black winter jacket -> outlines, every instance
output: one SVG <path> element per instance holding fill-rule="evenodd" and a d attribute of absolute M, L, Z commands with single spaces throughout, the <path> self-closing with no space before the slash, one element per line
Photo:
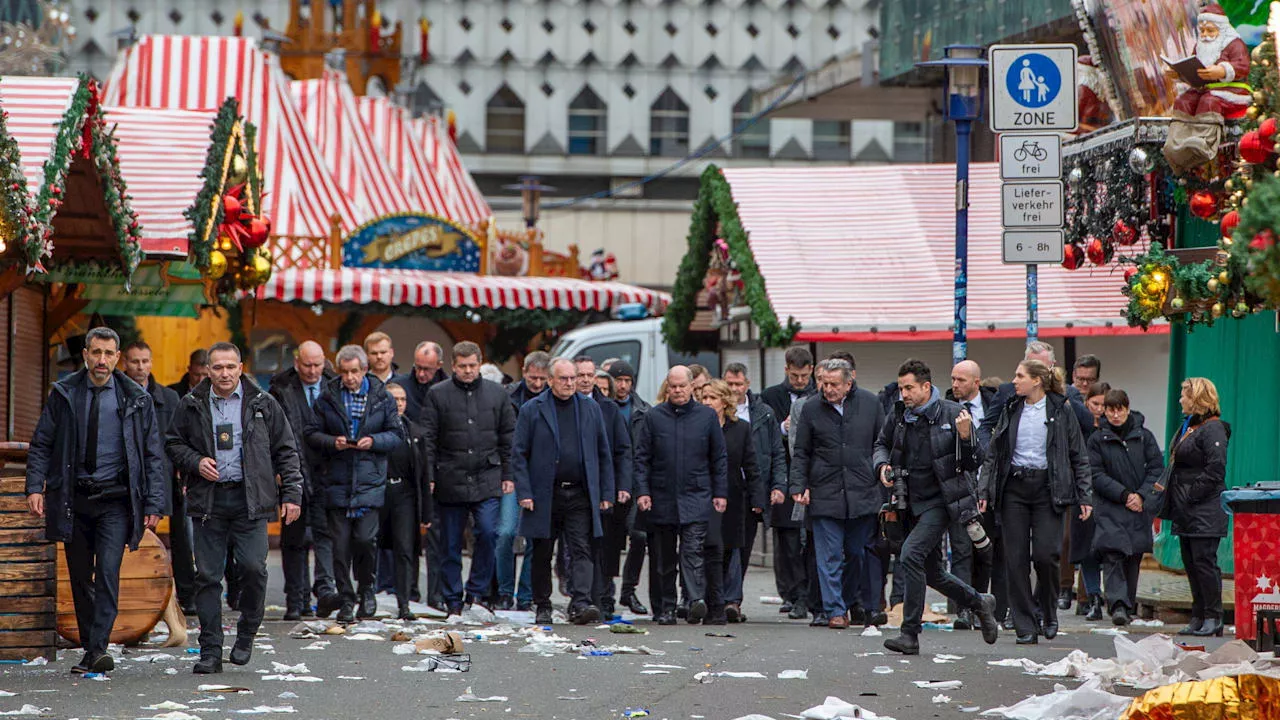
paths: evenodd
<path fill-rule="evenodd" d="M 926 410 L 916 422 L 928 422 L 932 471 L 942 490 L 942 497 L 951 520 L 966 523 L 978 516 L 976 485 L 971 479 L 982 464 L 984 452 L 978 437 L 978 427 L 974 425 L 967 440 L 961 439 L 955 428 L 955 420 L 963 408 L 957 403 L 939 398 L 937 402 Z M 905 419 L 905 404 L 900 400 L 895 402 L 893 414 L 885 420 L 875 444 L 874 462 L 876 479 L 880 477 L 882 467 L 906 468 L 912 465 L 906 457 L 906 435 L 908 424 Z"/>
<path fill-rule="evenodd" d="M 1049 427 L 1046 452 L 1052 501 L 1058 509 L 1073 505 L 1092 505 L 1092 480 L 1088 457 L 1079 423 L 1071 403 L 1061 394 L 1047 393 L 1046 421 Z M 986 453 L 986 458 L 982 467 L 979 491 L 981 496 L 988 499 L 993 510 L 1000 506 L 1005 485 L 1009 477 L 1020 418 L 1026 399 L 1015 395 L 1001 408 Z"/>
<path fill-rule="evenodd" d="M 153 376 L 149 376 L 146 391 L 151 395 L 155 410 L 156 422 L 162 450 L 161 454 L 165 470 L 165 478 L 174 478 L 174 470 L 167 453 L 163 452 L 164 439 L 177 411 L 180 399 L 177 393 L 168 387 L 157 383 Z M 167 482 L 165 489 L 165 505 L 163 514 L 167 516 L 172 515 L 173 499 L 171 494 L 172 482 Z"/>
<path fill-rule="evenodd" d="M 302 504 L 302 481 L 300 457 L 291 428 L 278 402 L 246 375 L 241 378 L 242 406 L 242 432 L 244 485 L 250 519 L 276 519 L 280 503 Z M 186 489 L 187 515 L 195 517 L 206 516 L 212 509 L 215 484 L 199 476 L 199 463 L 202 458 L 216 456 L 210 397 L 211 385 L 207 378 L 183 398 L 166 439 L 166 448 L 176 470 L 182 476 Z"/>
<path fill-rule="evenodd" d="M 52 541 L 70 542 L 73 528 L 73 502 L 80 451 L 77 418 L 80 414 L 89 380 L 87 370 L 83 369 L 54 384 L 40 416 L 29 447 L 25 490 L 27 494 L 44 493 L 45 499 L 46 539 Z M 125 460 L 129 486 L 130 530 L 127 542 L 130 548 L 136 550 L 142 535 L 145 515 L 164 515 L 170 482 L 152 396 L 118 369 L 113 374 L 124 431 Z"/>
<path fill-rule="evenodd" d="M 509 392 L 509 396 L 518 416 L 521 406 L 542 394 L 540 393 L 535 394 L 529 390 L 523 379 L 513 386 Z M 543 392 L 547 392 L 548 388 L 544 387 Z"/>
<path fill-rule="evenodd" d="M 721 518 L 723 545 L 726 549 L 742 548 L 745 544 L 747 523 L 756 523 L 759 516 L 754 510 L 768 508 L 768 491 L 758 470 L 757 451 L 750 427 L 746 421 L 736 420 L 723 425 L 727 460 L 727 473 L 728 491 L 726 509 Z"/>
<path fill-rule="evenodd" d="M 399 416 L 398 422 L 406 441 L 398 445 L 388 454 L 387 469 L 388 484 L 393 477 L 409 485 L 413 492 L 414 502 L 415 524 L 433 523 L 434 507 L 426 466 L 426 451 L 421 427 L 409 420 L 407 416 Z"/>
<path fill-rule="evenodd" d="M 342 396 L 343 386 L 341 377 L 328 381 L 314 407 L 314 417 L 306 432 L 308 443 L 323 459 L 315 475 L 315 483 L 327 508 L 377 508 L 384 505 L 388 455 L 406 440 L 394 400 L 386 390 L 384 384 L 371 374 L 367 374 L 368 387 L 364 418 L 360 421 L 356 437 L 350 436 L 351 419 Z M 365 437 L 373 439 L 370 450 L 359 450 L 352 447 L 341 451 L 336 448 L 337 437 L 346 437 L 352 446 Z"/>
<path fill-rule="evenodd" d="M 675 406 L 668 401 L 655 406 L 644 415 L 635 444 L 634 477 L 634 496 L 639 497 L 650 496 L 653 509 L 638 514 L 637 522 L 644 526 L 663 525 L 682 525 L 711 520 L 713 498 L 728 498 L 727 457 L 724 438 L 715 412 L 693 400 L 681 406 Z"/>
<path fill-rule="evenodd" d="M 810 490 L 809 516 L 816 517 L 850 519 L 877 514 L 883 504 L 880 481 L 874 476 L 872 464 L 876 438 L 884 423 L 884 411 L 875 394 L 857 387 L 856 382 L 843 402 L 843 415 L 818 395 L 807 400 L 798 422 L 792 424 L 791 430 L 796 436 L 790 471 L 789 494 L 794 495 Z"/>
<path fill-rule="evenodd" d="M 269 392 L 281 406 L 288 420 L 300 453 L 302 474 L 304 479 L 303 493 L 307 500 L 324 502 L 316 491 L 316 484 L 314 477 L 315 468 L 321 463 L 323 456 L 307 442 L 306 436 L 307 428 L 315 419 L 314 409 L 307 403 L 306 392 L 296 369 L 291 367 L 271 377 Z M 320 387 L 321 392 L 326 384 L 337 378 L 336 374 L 326 368 L 323 372 Z M 319 400 L 319 392 L 316 398 L 317 405 Z"/>
<path fill-rule="evenodd" d="M 1116 552 L 1129 556 L 1140 555 L 1153 550 L 1152 531 L 1154 488 L 1164 469 L 1163 456 L 1154 435 L 1144 427 L 1144 417 L 1135 410 L 1123 428 L 1115 428 L 1104 420 L 1088 442 L 1094 492 L 1094 528 L 1091 550 L 1096 555 L 1108 552 Z M 1125 506 L 1130 494 L 1138 494 L 1143 499 L 1143 512 L 1133 512 Z"/>
<path fill-rule="evenodd" d="M 502 481 L 513 481 L 510 462 L 516 415 L 506 391 L 498 384 L 481 378 L 466 384 L 453 377 L 432 387 L 428 393 L 421 422 L 427 447 L 429 476 L 434 484 L 437 502 L 453 504 L 472 503 L 502 496 Z"/>
<path fill-rule="evenodd" d="M 1228 520 L 1221 504 L 1221 495 L 1225 488 L 1227 451 L 1231 427 L 1216 416 L 1203 422 L 1181 437 L 1171 442 L 1173 468 L 1164 510 L 1161 516 L 1172 521 L 1174 535 L 1186 537 L 1226 537 Z"/>
<path fill-rule="evenodd" d="M 772 518 L 772 507 L 769 503 L 769 494 L 775 489 L 787 496 L 788 486 L 786 445 L 781 432 L 780 423 L 769 406 L 756 394 L 748 392 L 748 410 L 752 436 L 756 453 L 757 468 L 765 495 L 764 513 L 754 519 L 764 520 L 767 525 Z"/>
<path fill-rule="evenodd" d="M 421 416 L 426 394 L 435 385 L 448 380 L 449 376 L 442 369 L 438 369 L 432 378 L 425 385 L 417 381 L 416 373 L 412 369 L 408 372 L 394 375 L 389 380 L 399 385 L 406 391 L 406 407 L 405 416 L 416 423 Z"/>
<path fill-rule="evenodd" d="M 606 434 L 608 438 L 613 460 L 613 472 L 615 491 L 614 497 L 603 498 L 612 503 L 616 502 L 616 492 L 624 492 L 631 493 L 633 486 L 633 451 L 630 431 L 616 402 L 606 397 L 596 387 L 591 396 L 598 404 L 602 413 Z"/>

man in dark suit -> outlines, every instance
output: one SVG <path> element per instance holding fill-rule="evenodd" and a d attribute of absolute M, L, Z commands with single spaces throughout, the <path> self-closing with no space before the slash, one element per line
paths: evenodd
<path fill-rule="evenodd" d="M 519 533 L 533 542 L 533 589 L 537 624 L 551 623 L 552 559 L 557 538 L 568 548 L 571 598 L 568 614 L 572 622 L 581 625 L 600 620 L 600 608 L 591 602 L 594 567 L 592 548 L 603 534 L 602 513 L 610 510 L 616 491 L 614 483 L 614 463 L 607 426 L 598 404 L 577 391 L 577 372 L 574 362 L 561 357 L 550 364 L 551 390 L 530 401 L 519 415 L 512 445 L 511 462 L 521 514 Z"/>
<path fill-rule="evenodd" d="M 781 487 L 771 487 L 770 525 L 773 530 L 775 542 L 774 570 L 777 592 L 784 602 L 779 609 L 793 619 L 803 619 L 809 614 L 805 602 L 821 602 L 814 598 L 809 598 L 808 587 L 811 581 L 806 571 L 804 521 L 793 520 L 794 503 L 784 482 Z M 769 407 L 775 419 L 779 421 L 789 473 L 790 456 L 789 430 L 793 404 L 798 400 L 814 394 L 813 369 L 813 356 L 807 348 L 797 346 L 788 349 L 785 355 L 786 378 L 783 382 L 765 389 L 760 395 L 761 400 Z"/>
<path fill-rule="evenodd" d="M 202 381 L 209 376 L 209 357 L 207 349 L 202 348 L 191 352 L 189 356 L 189 364 L 186 372 L 181 380 L 167 387 L 176 392 L 180 398 L 184 397 Z"/>
<path fill-rule="evenodd" d="M 390 380 L 405 389 L 407 405 L 405 416 L 415 423 L 420 418 L 427 391 L 436 384 L 449 378 L 443 369 L 443 348 L 433 341 L 422 341 L 415 347 L 413 367 L 408 372 L 395 375 Z"/>
<path fill-rule="evenodd" d="M 626 559 L 622 571 L 622 586 L 618 603 L 638 615 L 648 614 L 649 610 L 639 599 L 635 592 L 645 560 L 648 540 L 645 530 L 636 528 L 636 511 L 634 501 L 618 503 L 621 507 L 615 509 L 616 513 L 625 513 L 628 532 L 628 547 Z M 626 360 L 617 360 L 608 365 L 607 371 L 615 380 L 615 400 L 621 417 L 630 431 L 631 450 L 634 456 L 634 445 L 640 424 L 645 414 L 651 410 L 651 405 L 635 393 L 635 370 Z"/>
<path fill-rule="evenodd" d="M 170 550 L 173 556 L 173 568 L 175 585 L 183 612 L 188 615 L 194 615 L 196 611 L 194 600 L 196 571 L 194 561 L 193 530 L 191 520 L 186 514 L 185 490 L 178 476 L 175 472 L 170 486 L 173 504 L 169 527 Z M 188 368 L 181 380 L 168 386 L 180 400 L 209 376 L 209 358 L 207 349 L 201 348 L 190 352 Z M 229 555 L 227 567 L 228 596 L 238 596 L 238 585 L 232 559 Z"/>

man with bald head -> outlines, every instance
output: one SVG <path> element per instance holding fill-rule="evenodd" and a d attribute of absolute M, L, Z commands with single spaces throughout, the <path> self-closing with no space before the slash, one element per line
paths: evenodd
<path fill-rule="evenodd" d="M 405 389 L 407 406 L 405 416 L 415 423 L 419 420 L 427 391 L 436 384 L 449 378 L 443 368 L 444 350 L 438 343 L 431 341 L 421 341 L 415 348 L 413 359 L 413 367 L 407 372 L 393 376 L 392 381 Z"/>
<path fill-rule="evenodd" d="M 723 598 L 707 598 L 706 570 L 704 566 L 704 546 L 714 514 L 725 512 L 728 494 L 726 445 L 717 413 L 693 400 L 693 375 L 686 366 L 674 366 L 667 376 L 667 400 L 645 413 L 637 429 L 633 467 L 634 493 L 638 510 L 637 523 L 649 532 L 651 605 L 660 625 L 676 624 L 677 586 L 677 564 L 688 591 L 689 623 L 697 623 L 707 616 L 709 604 L 723 607 Z"/>
<path fill-rule="evenodd" d="M 275 375 L 270 382 L 270 394 L 281 404 L 293 432 L 302 461 L 303 489 L 302 522 L 292 523 L 281 528 L 281 557 L 285 582 L 286 608 L 284 619 L 295 620 L 312 615 L 311 600 L 312 589 L 317 598 L 335 593 L 332 565 L 332 545 L 322 500 L 318 493 L 313 493 L 312 471 L 318 461 L 316 453 L 304 440 L 305 429 L 313 417 L 312 407 L 322 392 L 323 381 L 337 376 L 327 369 L 323 348 L 316 341 L 306 340 L 298 346 L 292 367 Z M 314 587 L 308 587 L 308 528 L 314 555 Z"/>

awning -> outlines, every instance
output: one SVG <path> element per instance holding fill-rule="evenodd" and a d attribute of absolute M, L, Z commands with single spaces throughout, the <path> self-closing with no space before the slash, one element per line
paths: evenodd
<path fill-rule="evenodd" d="M 289 269 L 278 271 L 257 292 L 257 298 L 286 302 L 399 306 L 438 308 L 534 309 L 607 312 L 623 304 L 642 303 L 655 315 L 663 313 L 671 297 L 665 293 L 621 283 L 545 277 L 541 278 L 487 276 L 472 274 L 346 267 L 338 269 Z"/>
<path fill-rule="evenodd" d="M 771 306 L 782 324 L 792 317 L 801 326 L 796 341 L 943 339 L 951 337 L 954 294 L 955 169 L 949 165 L 899 165 L 879 167 L 723 169 Z M 1025 266 L 1001 263 L 1001 192 L 997 165 L 978 164 L 971 167 L 967 310 L 969 337 L 1019 337 L 1026 331 Z M 1130 333 L 1121 313 L 1128 299 L 1120 293 L 1125 281 L 1117 265 L 1068 271 L 1056 264 L 1039 266 L 1039 318 L 1042 336 Z"/>

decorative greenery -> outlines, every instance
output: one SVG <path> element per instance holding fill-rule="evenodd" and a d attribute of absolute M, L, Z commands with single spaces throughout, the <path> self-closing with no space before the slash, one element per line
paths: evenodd
<path fill-rule="evenodd" d="M 27 187 L 17 142 L 9 133 L 7 127 L 8 113 L 0 111 L 0 181 L 4 186 L 0 191 L 0 253 L 9 243 L 22 248 L 32 242 L 35 232 L 33 225 L 34 208 Z"/>
<path fill-rule="evenodd" d="M 35 202 L 35 224 L 38 230 L 20 245 L 20 255 L 30 271 L 46 272 L 43 262 L 52 255 L 52 220 L 65 201 L 65 182 L 76 152 L 93 162 L 101 181 L 106 209 L 120 249 L 120 261 L 126 277 L 126 286 L 141 260 L 140 228 L 132 209 L 116 156 L 114 135 L 107 129 L 104 115 L 98 103 L 97 83 L 82 74 L 79 84 L 58 128 L 50 156 L 44 165 L 44 180 Z"/>
<path fill-rule="evenodd" d="M 222 104 L 214 122 L 206 161 L 202 173 L 203 183 L 192 206 L 183 212 L 184 217 L 192 223 L 193 230 L 189 238 L 189 256 L 191 263 L 204 272 L 209 266 L 209 256 L 216 238 L 215 231 L 222 221 L 222 205 L 219 201 L 222 194 L 226 170 L 224 166 L 229 144 L 233 142 L 235 126 L 239 120 L 238 99 L 229 96 Z"/>
<path fill-rule="evenodd" d="M 709 265 L 711 251 L 716 238 L 717 223 L 728 246 L 731 260 L 740 273 L 744 284 L 744 291 L 753 321 L 759 329 L 761 341 L 767 346 L 786 346 L 801 327 L 791 316 L 784 326 L 780 323 L 766 292 L 764 280 L 755 262 L 728 183 L 718 167 L 711 165 L 701 174 L 700 191 L 694 207 L 688 239 L 688 250 L 682 260 L 673 289 L 673 299 L 665 314 L 662 329 L 668 344 L 680 353 L 698 350 L 697 345 L 689 336 L 689 328 L 697 312 L 697 298 Z"/>
<path fill-rule="evenodd" d="M 1233 235 L 1227 270 L 1237 284 L 1230 289 L 1243 296 L 1238 299 L 1250 308 L 1260 304 L 1270 307 L 1280 306 L 1280 248 L 1275 240 L 1280 229 L 1280 181 L 1271 175 L 1264 175 L 1255 182 L 1240 213 L 1241 220 Z"/>

